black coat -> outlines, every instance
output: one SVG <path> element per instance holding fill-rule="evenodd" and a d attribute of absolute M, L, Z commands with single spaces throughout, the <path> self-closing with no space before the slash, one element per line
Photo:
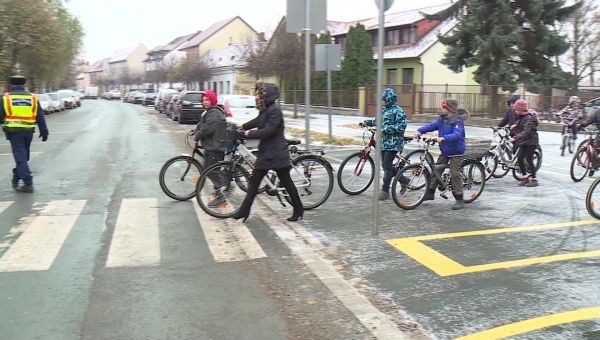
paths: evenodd
<path fill-rule="evenodd" d="M 539 144 L 539 140 L 537 130 L 537 125 L 536 118 L 531 114 L 527 114 L 525 115 L 521 115 L 515 122 L 517 126 L 515 130 L 515 143 L 520 146 L 523 145 L 537 146 Z"/>
<path fill-rule="evenodd" d="M 280 169 L 290 167 L 290 157 L 284 134 L 284 121 L 282 112 L 275 102 L 278 97 L 278 91 L 276 86 L 271 84 L 265 84 L 266 95 L 265 102 L 266 108 L 259 113 L 258 117 L 242 125 L 242 129 L 249 130 L 247 139 L 259 139 L 259 149 L 257 154 L 256 169 L 270 170 L 273 169 Z"/>

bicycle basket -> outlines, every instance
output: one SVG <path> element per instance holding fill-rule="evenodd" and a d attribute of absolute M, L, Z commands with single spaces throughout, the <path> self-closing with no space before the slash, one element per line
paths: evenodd
<path fill-rule="evenodd" d="M 485 139 L 487 140 L 473 140 L 467 141 L 466 145 L 466 149 L 464 154 L 464 158 L 467 159 L 478 160 L 482 158 L 487 155 L 491 147 L 492 140 Z"/>

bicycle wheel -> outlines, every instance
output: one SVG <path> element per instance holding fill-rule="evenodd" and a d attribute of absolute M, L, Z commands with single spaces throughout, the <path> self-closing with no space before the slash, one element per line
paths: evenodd
<path fill-rule="evenodd" d="M 183 201 L 193 198 L 196 194 L 195 188 L 202 171 L 202 167 L 198 160 L 188 156 L 181 155 L 169 159 L 162 167 L 159 174 L 159 179 L 160 187 L 166 195 L 173 199 Z"/>
<path fill-rule="evenodd" d="M 534 152 L 533 157 L 533 163 L 536 169 L 537 172 L 541 166 L 541 153 L 537 148 Z M 519 181 L 528 176 L 529 175 L 526 175 L 520 174 L 520 170 L 517 164 L 517 168 L 512 169 L 512 173 L 514 178 Z M 528 173 L 532 173 L 532 168 L 530 164 L 525 160 L 525 164 Z"/>
<path fill-rule="evenodd" d="M 574 155 L 570 167 L 570 176 L 574 182 L 579 182 L 585 178 L 589 171 L 591 162 L 587 148 L 579 148 Z"/>
<path fill-rule="evenodd" d="M 290 173 L 292 179 L 298 191 L 299 196 L 305 210 L 310 210 L 318 207 L 324 203 L 329 197 L 333 189 L 334 176 L 331 165 L 322 157 L 314 155 L 305 155 L 292 160 L 292 169 Z M 291 205 L 291 198 L 285 193 L 285 198 Z"/>
<path fill-rule="evenodd" d="M 494 154 L 490 152 L 485 156 L 482 159 L 482 163 L 485 170 L 485 179 L 486 181 L 493 177 L 494 173 L 495 173 L 498 166 L 498 161 Z"/>
<path fill-rule="evenodd" d="M 250 176 L 246 169 L 239 165 L 228 161 L 217 163 L 209 167 L 201 174 L 196 187 L 196 199 L 201 208 L 208 214 L 214 217 L 221 218 L 225 218 L 230 217 L 238 211 L 247 193 L 239 183 L 248 183 Z"/>
<path fill-rule="evenodd" d="M 570 154 L 573 154 L 574 148 L 576 137 L 577 136 L 570 136 L 570 138 L 568 140 L 568 150 Z"/>
<path fill-rule="evenodd" d="M 405 166 L 412 164 L 416 164 L 420 162 L 421 155 L 422 156 L 425 152 L 425 151 L 421 149 L 417 149 L 407 153 L 407 155 L 403 158 L 407 161 L 403 163 L 405 164 L 398 164 L 398 168 L 400 169 L 404 167 Z"/>
<path fill-rule="evenodd" d="M 468 203 L 472 202 L 480 196 L 485 186 L 485 181 L 486 173 L 483 164 L 477 161 L 468 160 L 463 163 L 461 172 L 461 176 L 463 181 L 463 192 L 464 202 Z"/>
<path fill-rule="evenodd" d="M 364 152 L 357 152 L 350 155 L 345 159 L 341 163 L 337 173 L 337 179 L 340 189 L 345 193 L 349 195 L 357 195 L 367 190 L 374 180 L 375 171 L 373 159 L 368 155 L 365 156 Z"/>
<path fill-rule="evenodd" d="M 600 219 L 600 190 L 598 190 L 598 186 L 600 182 L 600 178 L 596 178 L 588 190 L 586 194 L 586 198 L 585 202 L 586 204 L 586 208 L 590 215 L 597 219 Z"/>
<path fill-rule="evenodd" d="M 397 206 L 405 210 L 411 210 L 416 208 L 423 202 L 426 190 L 431 176 L 428 170 L 421 164 L 413 164 L 402 168 L 394 178 L 392 184 L 392 197 Z"/>
<path fill-rule="evenodd" d="M 563 134 L 561 144 L 560 151 L 561 149 L 561 157 L 564 156 L 564 153 L 568 143 L 567 138 L 568 138 L 566 134 Z"/>
<path fill-rule="evenodd" d="M 539 144 L 534 152 L 533 164 L 534 163 L 536 171 L 540 169 L 541 167 L 543 154 L 542 156 L 542 150 Z"/>

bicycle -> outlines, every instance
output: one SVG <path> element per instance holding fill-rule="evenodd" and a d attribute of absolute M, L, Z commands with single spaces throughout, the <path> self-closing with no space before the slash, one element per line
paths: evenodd
<path fill-rule="evenodd" d="M 511 169 L 513 177 L 517 180 L 520 180 L 524 177 L 519 174 L 520 170 L 518 163 L 518 153 L 519 147 L 514 148 L 513 144 L 510 141 L 510 129 L 506 127 L 501 128 L 491 127 L 494 133 L 493 142 L 490 149 L 490 153 L 493 157 L 484 157 L 484 161 L 494 163 L 496 164 L 486 165 L 486 172 L 489 173 L 489 169 L 493 169 L 490 175 L 496 178 L 503 178 Z M 541 147 L 537 146 L 533 156 L 533 161 L 536 171 L 540 169 L 542 160 L 542 152 Z M 525 164 L 529 170 L 532 167 L 525 160 Z"/>
<path fill-rule="evenodd" d="M 600 182 L 600 177 L 596 178 L 589 188 L 587 192 L 585 201 L 587 210 L 590 215 L 597 219 L 600 219 L 600 204 L 599 206 L 600 200 L 600 190 L 596 190 Z"/>
<path fill-rule="evenodd" d="M 188 154 L 184 154 L 168 159 L 161 168 L 159 175 L 159 179 L 160 187 L 166 195 L 173 199 L 181 201 L 185 201 L 193 198 L 196 194 L 195 188 L 198 180 L 202 172 L 205 156 L 202 151 L 202 148 L 196 140 L 193 145 L 190 140 L 195 134 L 195 130 L 191 130 L 185 136 L 185 142 L 187 149 L 192 151 Z"/>
<path fill-rule="evenodd" d="M 437 178 L 439 183 L 437 189 L 441 191 L 440 196 L 448 200 L 447 192 L 452 192 L 449 169 L 449 164 L 435 165 L 432 155 L 429 150 L 436 142 L 431 139 L 425 139 L 425 146 L 424 153 L 421 155 L 418 163 L 408 165 L 401 169 L 394 179 L 392 185 L 392 197 L 397 206 L 405 210 L 411 210 L 416 208 L 423 203 L 428 184 L 433 176 Z M 483 164 L 479 161 L 488 151 L 490 147 L 487 141 L 482 143 L 471 151 L 465 153 L 460 173 L 462 179 L 464 192 L 463 194 L 465 203 L 470 203 L 477 199 L 481 194 L 485 186 L 485 170 Z"/>
<path fill-rule="evenodd" d="M 570 167 L 570 176 L 574 182 L 579 182 L 585 178 L 590 171 L 594 171 L 594 163 L 598 164 L 595 140 L 596 131 L 586 129 L 584 132 L 590 136 L 580 143 L 572 159 Z M 580 169 L 584 172 L 579 173 Z M 596 158 L 595 162 L 592 160 Z"/>
<path fill-rule="evenodd" d="M 253 169 L 256 161 L 255 153 L 245 147 L 245 140 L 238 139 L 231 145 L 231 159 L 214 164 L 203 171 L 196 185 L 196 199 L 201 208 L 209 215 L 219 218 L 227 218 L 238 212 L 247 192 L 250 173 L 249 169 Z M 315 209 L 323 204 L 329 197 L 333 189 L 333 169 L 330 163 L 321 156 L 325 153 L 321 148 L 302 151 L 295 150 L 298 156 L 291 159 L 292 168 L 290 174 L 296 187 L 305 210 Z M 291 199 L 285 190 L 278 181 L 274 172 L 269 172 L 263 181 L 265 185 L 262 189 L 267 195 L 277 197 L 281 205 L 285 207 L 284 199 L 291 204 Z M 225 201 L 221 204 L 212 204 L 217 195 L 223 195 Z M 286 141 L 292 152 L 297 141 Z"/>
<path fill-rule="evenodd" d="M 576 129 L 577 117 L 569 116 L 561 116 L 562 129 L 561 132 L 561 157 L 564 156 L 565 150 L 566 148 L 572 155 L 575 142 L 577 138 L 577 131 Z"/>
<path fill-rule="evenodd" d="M 364 127 L 363 139 L 365 146 L 362 150 L 351 154 L 342 161 L 337 173 L 337 179 L 340 189 L 345 193 L 349 195 L 357 195 L 367 190 L 373 182 L 375 174 L 375 167 L 373 158 L 370 156 L 370 152 L 377 147 L 375 137 L 376 129 L 372 127 Z M 411 159 L 414 161 L 423 151 L 419 149 L 410 152 L 405 156 L 399 153 L 396 156 L 394 167 L 399 170 L 407 164 L 411 164 Z M 410 137 L 404 137 L 404 143 L 414 140 Z M 371 136 L 367 141 L 366 134 L 370 132 Z"/>

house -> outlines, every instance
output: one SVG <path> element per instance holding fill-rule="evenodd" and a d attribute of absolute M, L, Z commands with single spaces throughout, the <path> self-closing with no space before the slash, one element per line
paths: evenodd
<path fill-rule="evenodd" d="M 445 4 L 413 10 L 389 14 L 385 15 L 384 60 L 383 80 L 386 85 L 401 85 L 399 99 L 410 115 L 418 108 L 428 107 L 425 101 L 438 102 L 438 98 L 427 97 L 417 92 L 415 86 L 420 86 L 434 84 L 444 85 L 449 84 L 464 86 L 480 92 L 479 87 L 473 76 L 474 68 L 467 68 L 456 74 L 441 63 L 443 56 L 447 49 L 439 40 L 438 35 L 446 35 L 458 24 L 454 18 L 443 21 L 426 19 L 424 14 L 435 14 L 447 8 L 451 4 Z M 377 58 L 377 43 L 378 17 L 350 22 L 328 22 L 328 28 L 335 43 L 342 45 L 342 50 L 345 46 L 348 30 L 359 23 L 363 24 L 373 40 L 373 58 Z M 367 93 L 367 106 L 366 113 L 373 113 L 375 105 L 374 96 Z"/>
<path fill-rule="evenodd" d="M 140 43 L 137 45 L 115 51 L 115 52 L 108 63 L 109 75 L 111 78 L 116 80 L 117 84 L 125 85 L 129 85 L 140 82 L 145 70 L 143 61 L 146 57 L 147 49 L 144 44 Z M 136 81 L 138 77 L 140 81 Z"/>
<path fill-rule="evenodd" d="M 90 86 L 100 86 L 104 85 L 104 81 L 108 75 L 108 63 L 110 60 L 110 58 L 106 58 L 97 61 L 91 64 L 87 72 L 89 74 L 90 82 Z"/>
<path fill-rule="evenodd" d="M 188 42 L 202 32 L 200 31 L 194 33 L 174 38 L 174 39 L 165 45 L 158 46 L 150 50 L 146 54 L 146 58 L 143 60 L 145 72 L 153 71 L 167 64 L 175 64 L 186 56 L 186 52 L 178 50 L 182 45 Z"/>
<path fill-rule="evenodd" d="M 197 59 L 204 54 L 211 50 L 216 50 L 225 48 L 230 45 L 235 44 L 241 44 L 265 40 L 263 36 L 255 30 L 245 21 L 241 17 L 237 16 L 215 23 L 182 45 L 179 50 L 185 52 L 188 58 Z"/>
<path fill-rule="evenodd" d="M 204 89 L 213 89 L 219 94 L 249 94 L 253 93 L 256 79 L 242 70 L 245 65 L 244 59 L 247 52 L 265 45 L 267 42 L 254 42 L 243 44 L 233 44 L 221 49 L 211 50 L 204 54 L 203 59 L 212 68 L 212 77 L 202 85 Z"/>

